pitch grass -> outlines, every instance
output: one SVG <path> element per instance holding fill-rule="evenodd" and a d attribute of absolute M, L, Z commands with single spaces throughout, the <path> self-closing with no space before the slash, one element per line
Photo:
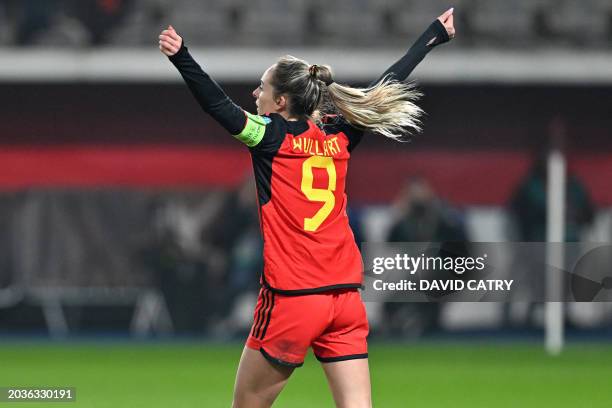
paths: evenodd
<path fill-rule="evenodd" d="M 559 357 L 549 357 L 543 352 L 540 344 L 479 345 L 469 344 L 390 345 L 377 343 L 370 348 L 374 406 L 382 408 L 399 407 L 551 407 L 555 408 L 568 407 L 612 407 L 612 345 L 572 345 Z M 76 386 L 77 401 L 72 403 L 0 403 L 0 407 L 105 407 L 153 408 L 212 407 L 229 407 L 235 371 L 241 349 L 241 345 L 227 345 L 163 343 L 41 343 L 15 344 L 0 343 L 0 386 Z M 274 407 L 332 407 L 333 403 L 323 373 L 315 359 L 309 356 L 304 366 L 296 371 Z"/>

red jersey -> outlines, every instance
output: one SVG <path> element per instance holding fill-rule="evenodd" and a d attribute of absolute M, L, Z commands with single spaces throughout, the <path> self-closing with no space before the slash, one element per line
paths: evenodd
<path fill-rule="evenodd" d="M 262 284 L 278 292 L 311 293 L 339 288 L 358 287 L 362 285 L 363 264 L 346 213 L 347 197 L 345 191 L 348 162 L 352 148 L 360 141 L 362 132 L 350 126 L 338 116 L 320 129 L 312 120 L 288 121 L 277 113 L 263 116 L 248 115 L 252 133 L 250 147 L 256 180 L 260 211 L 260 220 L 264 243 L 264 270 L 262 276 Z M 254 122 L 260 129 L 254 130 Z"/>

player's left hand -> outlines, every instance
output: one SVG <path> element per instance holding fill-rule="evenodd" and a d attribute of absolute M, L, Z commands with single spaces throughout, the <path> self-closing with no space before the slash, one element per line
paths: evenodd
<path fill-rule="evenodd" d="M 455 33 L 454 21 L 453 16 L 454 8 L 450 8 L 437 18 L 444 26 L 447 32 L 450 39 L 452 40 L 455 36 L 456 31 Z"/>
<path fill-rule="evenodd" d="M 163 30 L 159 36 L 159 47 L 162 53 L 167 56 L 171 56 L 177 53 L 181 47 L 182 43 L 182 37 L 179 36 L 173 27 L 170 24 L 167 29 Z"/>

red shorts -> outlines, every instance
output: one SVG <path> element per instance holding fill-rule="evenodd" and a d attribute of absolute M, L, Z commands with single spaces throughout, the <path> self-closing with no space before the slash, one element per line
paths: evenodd
<path fill-rule="evenodd" d="M 357 289 L 345 289 L 307 295 L 287 296 L 274 293 L 266 288 L 261 288 L 254 314 L 254 323 L 246 344 L 250 349 L 259 350 L 269 361 L 283 365 L 297 367 L 302 365 L 308 348 L 312 347 L 316 358 L 322 362 L 333 362 L 367 357 L 367 337 L 369 328 L 364 304 Z"/>

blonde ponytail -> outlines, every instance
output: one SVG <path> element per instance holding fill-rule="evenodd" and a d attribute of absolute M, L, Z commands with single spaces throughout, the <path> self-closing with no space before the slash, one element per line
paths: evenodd
<path fill-rule="evenodd" d="M 316 120 L 326 113 L 336 110 L 351 125 L 364 130 L 373 132 L 403 142 L 411 132 L 421 131 L 419 117 L 424 113 L 414 102 L 422 95 L 413 84 L 395 81 L 385 77 L 374 86 L 367 88 L 354 88 L 334 82 L 331 68 L 326 65 L 309 65 L 306 61 L 290 56 L 284 56 L 275 64 L 271 82 L 276 95 L 287 95 L 289 100 L 289 113 L 296 117 L 310 117 Z"/>
<path fill-rule="evenodd" d="M 367 88 L 354 88 L 335 83 L 331 83 L 327 88 L 327 93 L 329 100 L 342 115 L 347 122 L 356 127 L 382 135 L 400 141 L 405 141 L 410 133 L 421 131 L 421 123 L 419 119 L 423 112 L 414 102 L 422 96 L 412 83 L 404 83 L 384 78 L 374 86 Z"/>

